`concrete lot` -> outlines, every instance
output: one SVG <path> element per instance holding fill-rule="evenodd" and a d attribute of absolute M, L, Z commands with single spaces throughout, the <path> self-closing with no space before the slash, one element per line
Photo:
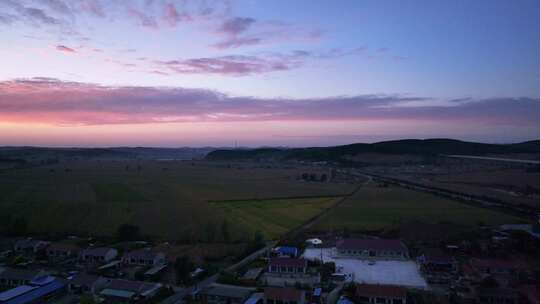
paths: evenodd
<path fill-rule="evenodd" d="M 425 280 L 420 274 L 418 267 L 414 261 L 378 261 L 372 265 L 368 261 L 364 260 L 347 258 L 339 258 L 335 256 L 333 248 L 309 248 L 304 251 L 303 257 L 312 260 L 320 260 L 322 255 L 323 262 L 334 262 L 336 265 L 336 271 L 342 273 L 347 274 L 347 278 L 359 282 L 375 284 L 382 284 L 397 285 L 424 289 L 428 287 Z"/>

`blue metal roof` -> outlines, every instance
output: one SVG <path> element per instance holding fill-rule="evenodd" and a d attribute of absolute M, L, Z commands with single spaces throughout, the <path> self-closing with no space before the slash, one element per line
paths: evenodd
<path fill-rule="evenodd" d="M 29 303 L 38 299 L 46 295 L 56 292 L 65 287 L 65 283 L 60 281 L 56 280 L 44 286 L 38 287 L 29 291 L 28 292 L 4 302 L 1 304 L 24 304 Z"/>
<path fill-rule="evenodd" d="M 26 293 L 32 290 L 37 288 L 37 287 L 25 285 L 23 285 L 8 290 L 0 293 L 0 301 L 6 301 Z"/>
<path fill-rule="evenodd" d="M 285 255 L 289 255 L 296 256 L 298 252 L 298 250 L 296 247 L 288 246 L 281 246 L 276 248 L 276 250 L 280 253 Z"/>

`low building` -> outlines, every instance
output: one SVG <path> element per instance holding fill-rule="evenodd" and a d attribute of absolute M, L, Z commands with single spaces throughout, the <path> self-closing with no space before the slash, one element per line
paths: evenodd
<path fill-rule="evenodd" d="M 479 288 L 477 291 L 478 299 L 478 303 L 485 304 L 501 303 L 508 304 L 518 304 L 520 299 L 520 295 L 518 291 L 513 289 L 505 288 Z"/>
<path fill-rule="evenodd" d="M 281 288 L 275 287 L 268 287 L 264 289 L 264 304 L 302 304 L 306 303 L 305 291 L 294 288 L 288 287 Z"/>
<path fill-rule="evenodd" d="M 243 304 L 256 290 L 255 288 L 230 285 L 213 283 L 199 292 L 200 300 L 202 304 Z"/>
<path fill-rule="evenodd" d="M 83 273 L 79 273 L 68 280 L 68 292 L 76 294 L 85 294 L 87 293 L 92 294 L 96 294 L 104 288 L 109 282 L 109 280 L 105 278 L 100 276 Z"/>
<path fill-rule="evenodd" d="M 440 284 L 445 284 L 449 283 L 454 274 L 457 272 L 458 265 L 457 260 L 453 257 L 444 253 L 438 249 L 428 249 L 430 250 L 425 250 L 423 254 L 419 257 L 417 259 L 420 266 L 421 270 L 429 283 Z"/>
<path fill-rule="evenodd" d="M 49 276 L 43 276 L 31 281 L 28 285 L 22 285 L 1 293 L 0 294 L 0 304 L 23 304 L 51 302 L 51 299 L 57 296 L 64 294 L 66 284 L 62 280 Z"/>
<path fill-rule="evenodd" d="M 456 259 L 454 257 L 447 254 L 438 249 L 432 249 L 428 250 L 425 250 L 423 254 L 418 258 L 418 262 L 420 263 L 422 268 L 426 271 L 431 272 L 453 272 L 457 271 L 458 264 Z"/>
<path fill-rule="evenodd" d="M 313 287 L 321 282 L 320 274 L 316 271 L 308 272 L 308 263 L 306 259 L 300 258 L 281 258 L 274 258 L 270 259 L 267 272 L 262 275 L 259 281 L 268 286 L 274 286 L 279 287 L 292 286 L 299 284 Z"/>
<path fill-rule="evenodd" d="M 470 260 L 470 265 L 473 270 L 482 275 L 517 275 L 520 271 L 525 269 L 524 265 L 518 262 L 513 260 L 493 259 L 481 259 L 475 258 Z"/>
<path fill-rule="evenodd" d="M 254 285 L 256 284 L 264 268 L 263 267 L 260 267 L 256 268 L 252 268 L 247 270 L 244 274 L 244 275 L 239 278 L 240 281 L 245 284 Z"/>
<path fill-rule="evenodd" d="M 274 258 L 270 259 L 268 269 L 268 273 L 294 274 L 305 274 L 307 271 L 307 260 L 302 258 L 289 258 L 282 257 L 278 258 Z"/>
<path fill-rule="evenodd" d="M 519 287 L 519 291 L 523 298 L 526 302 L 528 304 L 540 304 L 540 284 L 536 285 L 524 285 Z"/>
<path fill-rule="evenodd" d="M 112 303 L 128 303 L 132 301 L 150 299 L 156 295 L 162 289 L 162 284 L 137 281 L 133 281 L 120 279 L 113 279 L 106 285 L 104 289 L 100 291 L 99 295 L 105 298 Z"/>
<path fill-rule="evenodd" d="M 45 248 L 49 243 L 45 241 L 32 239 L 30 238 L 26 238 L 28 239 L 22 239 L 17 241 L 14 245 L 14 249 L 16 252 L 29 253 L 35 253 Z"/>
<path fill-rule="evenodd" d="M 371 239 L 344 239 L 337 242 L 336 247 L 338 257 L 348 257 L 364 259 L 396 260 L 404 260 L 409 258 L 408 250 L 406 246 L 399 240 Z"/>
<path fill-rule="evenodd" d="M 155 266 L 162 265 L 166 263 L 166 255 L 162 252 L 153 252 L 151 248 L 143 248 L 126 253 L 122 258 L 122 262 L 129 265 L 148 266 Z"/>
<path fill-rule="evenodd" d="M 40 270 L 33 270 L 14 268 L 9 267 L 1 268 L 0 266 L 0 287 L 4 289 L 16 287 L 22 285 L 29 284 L 33 280 L 39 277 L 41 277 L 47 274 L 47 272 Z"/>
<path fill-rule="evenodd" d="M 76 257 L 78 256 L 80 252 L 80 248 L 76 245 L 72 244 L 60 243 L 51 243 L 46 249 L 46 253 L 48 258 L 51 259 L 64 259 Z"/>
<path fill-rule="evenodd" d="M 405 288 L 397 286 L 388 285 L 366 284 L 357 284 L 355 293 L 356 303 L 367 303 L 390 304 L 406 304 L 407 296 L 407 292 Z"/>
<path fill-rule="evenodd" d="M 80 256 L 81 260 L 87 263 L 97 263 L 95 264 L 105 263 L 109 262 L 116 258 L 118 254 L 117 250 L 113 248 L 103 247 L 91 247 L 82 251 Z"/>

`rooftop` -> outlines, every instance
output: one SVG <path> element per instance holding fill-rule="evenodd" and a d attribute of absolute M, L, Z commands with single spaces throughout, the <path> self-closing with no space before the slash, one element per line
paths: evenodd
<path fill-rule="evenodd" d="M 99 256 L 103 256 L 107 254 L 110 250 L 114 250 L 113 248 L 105 247 L 90 247 L 86 249 L 83 252 L 84 255 Z"/>
<path fill-rule="evenodd" d="M 100 277 L 96 275 L 93 275 L 84 273 L 80 273 L 76 275 L 69 281 L 70 283 L 71 284 L 81 286 L 86 285 L 90 285 L 97 281 Z"/>
<path fill-rule="evenodd" d="M 28 292 L 34 289 L 39 288 L 37 287 L 25 285 L 23 285 L 0 293 L 0 301 L 6 301 L 14 298 L 27 293 Z"/>
<path fill-rule="evenodd" d="M 368 284 L 358 284 L 356 290 L 356 294 L 359 296 L 367 296 L 374 297 L 378 296 L 387 297 L 401 298 L 406 297 L 406 289 L 402 287 L 390 285 Z"/>
<path fill-rule="evenodd" d="M 261 273 L 263 269 L 262 267 L 257 267 L 259 268 L 252 268 L 247 271 L 246 272 L 241 278 L 241 279 L 246 280 L 254 280 L 258 278 Z"/>
<path fill-rule="evenodd" d="M 307 260 L 306 260 L 302 258 L 290 258 L 282 257 L 280 258 L 274 258 L 270 259 L 269 265 L 272 266 L 276 266 L 295 267 L 306 267 L 307 265 Z"/>
<path fill-rule="evenodd" d="M 248 297 L 256 290 L 255 288 L 238 286 L 214 283 L 202 290 L 201 294 L 218 296 L 232 298 L 238 298 L 243 299 Z"/>
<path fill-rule="evenodd" d="M 273 287 L 268 287 L 264 289 L 264 292 L 265 298 L 270 299 L 285 301 L 300 301 L 304 293 L 302 290 L 300 290 L 293 288 L 287 287 L 283 288 Z"/>
<path fill-rule="evenodd" d="M 125 258 L 146 259 L 144 260 L 153 259 L 161 252 L 155 252 L 150 248 L 141 248 L 143 249 L 139 249 L 131 251 L 125 254 L 124 257 Z"/>
<path fill-rule="evenodd" d="M 47 248 L 47 250 L 64 251 L 78 251 L 80 250 L 79 246 L 75 245 L 76 244 L 60 243 L 51 243 Z"/>
<path fill-rule="evenodd" d="M 517 261 L 512 260 L 496 259 L 481 259 L 475 258 L 471 260 L 471 266 L 475 268 L 489 268 L 510 269 L 514 269 L 523 268 L 526 266 L 521 263 Z"/>

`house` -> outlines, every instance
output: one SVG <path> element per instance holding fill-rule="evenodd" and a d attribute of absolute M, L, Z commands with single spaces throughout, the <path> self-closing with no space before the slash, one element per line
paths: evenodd
<path fill-rule="evenodd" d="M 307 260 L 300 258 L 290 258 L 280 257 L 278 258 L 271 258 L 269 262 L 268 271 L 269 273 L 290 274 L 305 274 L 307 271 Z"/>
<path fill-rule="evenodd" d="M 531 304 L 540 304 L 540 285 L 524 285 L 519 287 L 519 291 L 526 302 L 524 303 Z"/>
<path fill-rule="evenodd" d="M 478 299 L 478 303 L 484 304 L 482 303 L 490 304 L 495 303 L 514 304 L 518 304 L 520 299 L 520 295 L 518 291 L 513 289 L 505 288 L 478 288 L 477 291 Z"/>
<path fill-rule="evenodd" d="M 80 257 L 82 261 L 89 263 L 106 263 L 112 260 L 117 257 L 118 253 L 117 249 L 105 247 L 91 247 L 82 251 L 81 255 Z"/>
<path fill-rule="evenodd" d="M 292 258 L 279 257 L 269 259 L 268 271 L 262 275 L 259 281 L 268 286 L 283 287 L 299 284 L 306 286 L 313 287 L 318 284 L 320 284 L 321 278 L 320 273 L 314 271 L 308 272 L 308 263 L 306 259 L 300 258 Z"/>
<path fill-rule="evenodd" d="M 155 266 L 162 265 L 166 263 L 166 258 L 164 252 L 154 252 L 149 248 L 143 248 L 126 253 L 122 258 L 122 262 L 129 265 L 148 266 Z"/>
<path fill-rule="evenodd" d="M 64 243 L 51 243 L 46 249 L 46 253 L 48 258 L 51 259 L 65 259 L 78 256 L 80 249 L 77 245 Z"/>
<path fill-rule="evenodd" d="M 449 283 L 452 277 L 457 271 L 458 265 L 457 260 L 453 257 L 445 253 L 439 249 L 427 249 L 421 256 L 417 258 L 418 263 L 420 266 L 421 270 L 429 283 L 440 284 L 445 284 Z"/>
<path fill-rule="evenodd" d="M 343 257 L 351 257 L 365 259 L 396 260 L 404 260 L 409 258 L 408 250 L 406 246 L 399 240 L 371 239 L 344 239 L 337 242 L 336 248 L 338 256 Z"/>
<path fill-rule="evenodd" d="M 13 268 L 8 267 L 2 268 L 0 266 L 0 287 L 5 289 L 6 288 L 11 288 L 16 287 L 22 285 L 29 284 L 33 280 L 39 277 L 47 274 L 46 272 L 39 270 L 38 271 L 34 270 L 23 269 Z"/>
<path fill-rule="evenodd" d="M 99 295 L 105 298 L 109 301 L 113 303 L 128 303 L 134 300 L 143 299 L 149 299 L 155 296 L 162 288 L 162 284 L 158 283 L 143 282 L 139 281 L 134 281 L 119 279 L 113 279 L 106 285 L 104 289 L 100 291 Z"/>
<path fill-rule="evenodd" d="M 49 243 L 45 241 L 32 239 L 30 238 L 26 238 L 28 239 L 22 239 L 17 241 L 14 245 L 14 249 L 16 252 L 29 253 L 35 253 L 45 248 Z"/>
<path fill-rule="evenodd" d="M 68 290 L 70 293 L 81 294 L 89 293 L 92 294 L 96 294 L 108 284 L 109 280 L 105 278 L 100 276 L 83 273 L 79 273 L 68 280 Z"/>
<path fill-rule="evenodd" d="M 423 269 L 427 272 L 453 272 L 457 271 L 458 263 L 454 257 L 444 253 L 441 249 L 428 249 L 417 259 Z"/>
<path fill-rule="evenodd" d="M 288 287 L 281 288 L 277 287 L 268 287 L 264 289 L 264 304 L 302 304 L 306 303 L 305 291 L 294 288 Z"/>
<path fill-rule="evenodd" d="M 199 296 L 202 304 L 243 304 L 256 290 L 255 288 L 213 283 L 200 291 Z"/>
<path fill-rule="evenodd" d="M 255 285 L 262 272 L 264 268 L 262 267 L 258 267 L 256 268 L 252 268 L 247 270 L 239 279 L 242 283 L 250 285 Z"/>
<path fill-rule="evenodd" d="M 20 304 L 43 303 L 51 299 L 64 293 L 66 284 L 62 280 L 49 276 L 43 276 L 33 280 L 27 285 L 22 285 L 1 293 L 0 294 L 0 304 Z"/>
<path fill-rule="evenodd" d="M 402 287 L 389 285 L 367 284 L 358 284 L 355 291 L 356 303 L 369 303 L 392 304 L 406 304 L 407 293 L 406 289 Z"/>
<path fill-rule="evenodd" d="M 483 259 L 475 258 L 470 260 L 470 265 L 474 271 L 482 275 L 517 275 L 521 271 L 526 269 L 526 267 L 520 263 L 516 261 L 512 260 L 496 259 Z"/>

